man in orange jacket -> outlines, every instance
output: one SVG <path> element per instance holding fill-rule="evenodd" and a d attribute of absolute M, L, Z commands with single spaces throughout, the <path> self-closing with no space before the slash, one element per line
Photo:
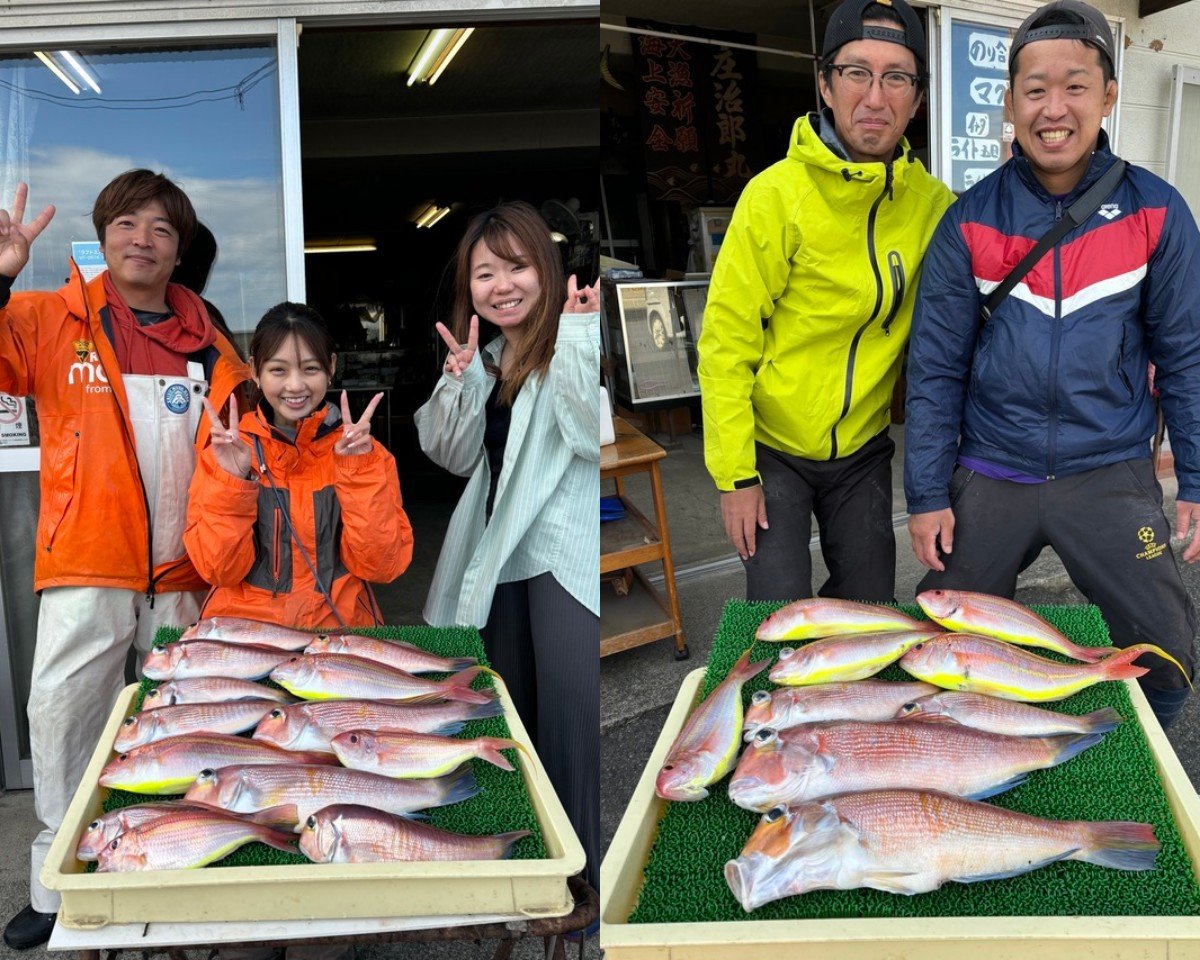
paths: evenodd
<path fill-rule="evenodd" d="M 130 643 L 147 652 L 159 626 L 187 624 L 196 619 L 203 583 L 189 561 L 182 540 L 196 444 L 208 436 L 200 398 L 207 392 L 219 408 L 248 373 L 230 343 L 215 330 L 198 296 L 168 280 L 196 229 L 195 213 L 186 195 L 171 180 L 147 170 L 132 170 L 111 181 L 97 197 L 92 216 L 108 269 L 86 284 L 73 263 L 69 282 L 56 292 L 10 292 L 29 259 L 29 247 L 55 215 L 51 205 L 28 224 L 23 223 L 28 189 L 19 183 L 11 211 L 0 210 L 0 392 L 36 397 L 41 441 L 40 509 L 36 540 L 35 587 L 42 595 L 28 713 L 36 812 L 44 827 L 32 845 L 31 902 L 6 925 L 3 941 L 14 950 L 33 947 L 49 939 L 60 897 L 40 884 L 40 869 L 124 678 L 124 667 Z"/>

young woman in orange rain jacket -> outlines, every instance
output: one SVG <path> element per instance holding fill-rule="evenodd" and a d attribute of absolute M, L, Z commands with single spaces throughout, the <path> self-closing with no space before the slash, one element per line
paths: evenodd
<path fill-rule="evenodd" d="M 324 400 L 335 362 L 331 338 L 320 316 L 306 305 L 283 303 L 269 309 L 260 322 L 251 341 L 251 365 L 262 397 L 255 410 L 237 418 L 236 399 L 230 402 L 230 427 L 223 426 L 214 408 L 209 407 L 212 442 L 200 455 L 190 490 L 185 544 L 196 568 L 213 586 L 201 616 L 237 616 L 303 628 L 370 625 L 378 621 L 378 610 L 368 582 L 389 582 L 406 570 L 412 555 L 412 531 L 402 505 L 395 459 L 369 435 L 370 419 L 382 395 L 375 396 L 358 422 L 351 421 L 344 392 L 340 409 Z"/>

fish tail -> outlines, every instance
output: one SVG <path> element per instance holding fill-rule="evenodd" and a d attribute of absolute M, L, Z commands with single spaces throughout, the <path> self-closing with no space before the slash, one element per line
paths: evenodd
<path fill-rule="evenodd" d="M 1054 748 L 1050 766 L 1057 766 L 1069 760 L 1103 740 L 1105 734 L 1101 732 L 1092 732 L 1088 733 L 1064 735 L 1044 738 Z"/>
<path fill-rule="evenodd" d="M 270 827 L 285 827 L 290 828 L 296 826 L 298 822 L 298 809 L 296 803 L 289 803 L 265 808 L 253 813 L 244 815 L 249 821 Z"/>
<path fill-rule="evenodd" d="M 1093 647 L 1077 645 L 1072 643 L 1063 644 L 1063 649 L 1066 654 L 1085 663 L 1093 663 L 1098 662 L 1109 656 L 1120 652 L 1119 648 L 1110 646 L 1106 647 Z"/>
<path fill-rule="evenodd" d="M 1151 825 L 1133 822 L 1100 822 L 1087 824 L 1087 834 L 1090 844 L 1076 853 L 1073 858 L 1079 860 L 1114 869 L 1136 871 L 1154 869 L 1157 852 L 1160 848 Z"/>
<path fill-rule="evenodd" d="M 730 672 L 729 677 L 734 678 L 736 683 L 742 684 L 756 676 L 772 662 L 772 658 L 769 657 L 763 660 L 751 663 L 750 657 L 753 646 L 745 650 Z"/>
<path fill-rule="evenodd" d="M 445 787 L 445 791 L 440 805 L 448 805 L 468 799 L 478 794 L 480 789 L 469 763 L 464 763 L 458 770 L 442 778 Z"/>
<path fill-rule="evenodd" d="M 295 835 L 264 827 L 261 831 L 256 834 L 256 838 L 266 845 L 278 850 L 289 853 L 297 853 Z"/>
<path fill-rule="evenodd" d="M 1187 671 L 1174 657 L 1158 646 L 1150 643 L 1141 643 L 1128 647 L 1120 656 L 1126 656 L 1132 652 L 1137 651 L 1130 660 L 1134 659 L 1142 653 L 1150 652 L 1161 657 L 1177 667 L 1184 676 L 1190 689 L 1194 692 L 1195 688 Z M 1114 657 L 1104 663 L 1111 662 L 1117 658 Z"/>
<path fill-rule="evenodd" d="M 506 859 L 512 856 L 512 849 L 516 842 L 525 837 L 533 834 L 528 830 L 516 830 L 495 835 L 494 839 L 500 843 L 502 848 L 502 852 L 499 859 Z"/>
<path fill-rule="evenodd" d="M 502 749 L 517 749 L 528 757 L 529 753 L 523 745 L 515 740 L 491 737 L 481 738 L 482 742 L 481 758 L 486 760 L 507 771 L 511 771 L 515 769 L 504 755 L 498 752 Z"/>
<path fill-rule="evenodd" d="M 456 672 L 464 670 L 476 665 L 478 665 L 476 659 L 468 657 L 450 658 L 447 665 L 450 672 Z"/>
<path fill-rule="evenodd" d="M 502 715 L 503 709 L 499 701 L 495 699 L 491 699 L 485 703 L 473 706 L 467 715 L 466 719 L 471 720 L 485 719 Z"/>
<path fill-rule="evenodd" d="M 1097 662 L 1101 672 L 1099 677 L 1103 680 L 1118 680 L 1135 679 L 1144 675 L 1149 672 L 1148 668 L 1135 666 L 1132 662 L 1145 651 L 1142 645 L 1137 645 Z"/>
<path fill-rule="evenodd" d="M 485 673 L 495 676 L 499 675 L 489 668 L 476 664 L 475 666 L 456 673 L 445 681 L 445 685 L 449 687 L 469 686 L 480 673 Z"/>
<path fill-rule="evenodd" d="M 470 685 L 477 676 L 484 673 L 499 679 L 499 674 L 487 667 L 478 664 L 451 675 L 444 683 L 441 689 L 441 696 L 448 699 L 477 704 L 483 704 L 491 702 L 496 697 L 491 690 L 477 690 L 471 689 Z"/>
<path fill-rule="evenodd" d="M 1087 714 L 1081 718 L 1085 723 L 1085 728 L 1088 732 L 1097 733 L 1106 733 L 1117 727 L 1123 721 L 1120 715 L 1113 707 L 1106 707 Z"/>

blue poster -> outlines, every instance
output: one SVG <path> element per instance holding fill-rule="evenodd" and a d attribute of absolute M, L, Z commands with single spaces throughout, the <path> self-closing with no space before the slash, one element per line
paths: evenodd
<path fill-rule="evenodd" d="M 953 21 L 951 32 L 951 79 L 949 156 L 952 189 L 959 193 L 986 177 L 1011 155 L 1012 129 L 1005 123 L 1003 100 L 1008 78 L 1008 54 L 1011 30 L 1007 28 Z"/>

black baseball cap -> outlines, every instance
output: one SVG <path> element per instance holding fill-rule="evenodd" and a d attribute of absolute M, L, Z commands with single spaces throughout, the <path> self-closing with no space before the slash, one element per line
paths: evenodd
<path fill-rule="evenodd" d="M 1110 69 L 1115 69 L 1114 39 L 1109 24 L 1102 13 L 1082 0 L 1053 0 L 1031 13 L 1017 30 L 1011 43 L 1008 58 L 1010 77 L 1015 76 L 1015 65 L 1017 54 L 1024 45 L 1037 41 L 1059 39 L 1076 39 L 1098 49 L 1107 56 Z M 1083 22 L 1059 22 L 1034 27 L 1051 12 L 1062 12 L 1075 15 Z"/>
<path fill-rule="evenodd" d="M 920 73 L 924 75 L 926 71 L 926 37 L 919 18 L 906 0 L 845 0 L 834 11 L 825 30 L 822 52 L 822 60 L 826 60 L 842 46 L 853 41 L 863 39 L 873 39 L 896 43 L 909 49 L 916 59 Z M 866 8 L 877 4 L 897 14 L 904 24 L 904 29 L 877 24 L 863 25 L 863 16 Z"/>

